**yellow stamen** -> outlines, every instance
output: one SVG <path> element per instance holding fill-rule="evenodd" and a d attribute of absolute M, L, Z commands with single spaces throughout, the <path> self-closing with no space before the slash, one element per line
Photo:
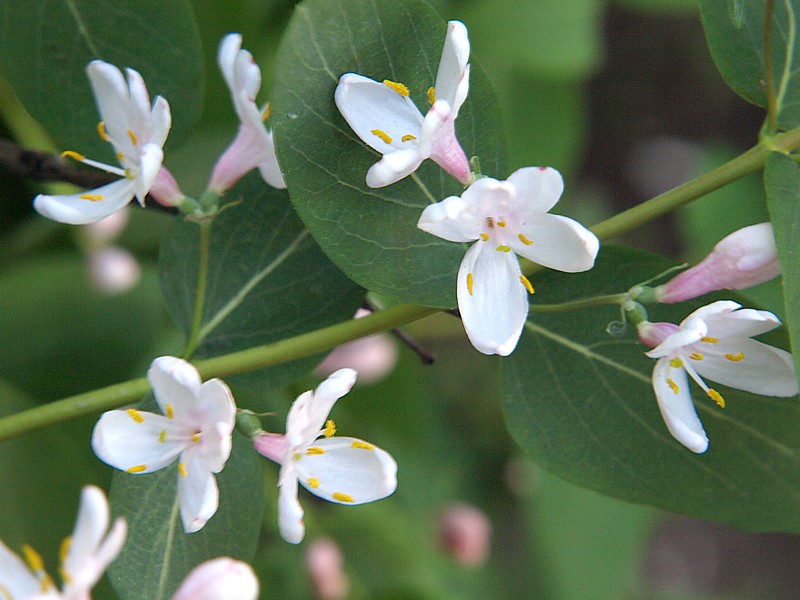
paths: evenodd
<path fill-rule="evenodd" d="M 703 360 L 704 356 L 700 353 L 696 352 L 694 352 L 688 357 L 691 359 L 697 361 Z"/>
<path fill-rule="evenodd" d="M 22 549 L 25 560 L 32 571 L 40 581 L 40 591 L 45 592 L 56 587 L 53 580 L 45 570 L 43 561 L 41 557 L 31 546 L 23 545 Z"/>
<path fill-rule="evenodd" d="M 489 235 L 484 233 L 480 233 L 480 238 L 484 241 L 488 241 L 489 239 Z"/>
<path fill-rule="evenodd" d="M 530 294 L 534 294 L 534 289 L 532 285 L 528 279 L 523 275 L 519 276 L 520 281 Z"/>
<path fill-rule="evenodd" d="M 403 136 L 402 136 L 401 140 L 402 142 L 406 142 L 417 139 L 416 136 L 415 136 L 411 134 L 407 134 Z"/>
<path fill-rule="evenodd" d="M 159 438 L 158 438 L 160 443 L 165 443 L 167 439 L 167 433 L 165 430 L 161 430 L 159 434 Z"/>
<path fill-rule="evenodd" d="M 682 359 L 678 358 L 674 358 L 669 361 L 670 366 L 677 369 L 677 368 L 681 368 L 683 365 Z"/>
<path fill-rule="evenodd" d="M 69 150 L 62 152 L 61 156 L 65 158 L 71 158 L 78 161 L 83 161 L 87 157 L 74 151 Z"/>
<path fill-rule="evenodd" d="M 700 341 L 714 344 L 718 343 L 719 339 L 714 337 L 703 336 Z"/>
<path fill-rule="evenodd" d="M 667 383 L 671 390 L 677 395 L 679 392 L 679 388 L 677 384 L 670 378 L 667 378 Z"/>
<path fill-rule="evenodd" d="M 521 242 L 526 245 L 532 245 L 534 241 L 532 241 L 522 234 L 520 234 L 522 233 L 518 234 L 518 237 Z"/>
<path fill-rule="evenodd" d="M 336 432 L 336 427 L 334 421 L 330 419 L 328 419 L 323 433 L 326 438 L 332 437 Z"/>
<path fill-rule="evenodd" d="M 374 129 L 370 132 L 387 144 L 392 144 L 392 139 L 387 133 L 382 130 L 378 129 Z"/>
<path fill-rule="evenodd" d="M 167 404 L 165 407 L 166 415 L 169 419 L 173 419 L 174 417 L 174 410 L 172 404 Z"/>
<path fill-rule="evenodd" d="M 143 472 L 147 469 L 147 465 L 141 464 L 143 465 L 139 465 L 131 467 L 126 470 L 126 472 L 131 473 L 139 473 Z"/>
<path fill-rule="evenodd" d="M 744 359 L 745 357 L 744 352 L 740 352 L 734 355 L 732 354 L 724 354 L 725 358 L 733 362 L 738 362 Z"/>
<path fill-rule="evenodd" d="M 125 411 L 135 422 L 140 424 L 144 422 L 144 418 L 138 410 L 132 408 Z"/>
<path fill-rule="evenodd" d="M 430 87 L 427 91 L 427 98 L 430 104 L 432 105 L 434 104 L 436 100 L 434 87 Z"/>
<path fill-rule="evenodd" d="M 387 79 L 388 80 L 383 80 L 383 84 L 390 88 L 400 95 L 404 97 L 409 97 L 409 91 L 407 86 L 401 83 L 391 81 Z"/>
<path fill-rule="evenodd" d="M 261 114 L 261 120 L 262 122 L 266 122 L 271 114 L 271 103 L 267 102 Z"/>
<path fill-rule="evenodd" d="M 188 476 L 188 473 L 186 468 L 185 463 L 181 462 L 179 463 L 178 464 L 178 469 L 180 476 L 184 478 Z"/>
<path fill-rule="evenodd" d="M 338 492 L 334 492 L 332 495 L 333 499 L 340 502 L 353 503 L 354 499 L 349 495 L 342 493 Z"/>
<path fill-rule="evenodd" d="M 138 145 L 138 141 L 136 136 L 132 130 L 128 129 L 127 132 L 134 146 Z"/>
<path fill-rule="evenodd" d="M 65 584 L 69 584 L 72 578 L 69 573 L 65 570 L 63 566 L 70 549 L 72 541 L 72 537 L 68 535 L 62 542 L 59 549 L 59 560 L 61 565 L 59 569 L 59 573 L 62 580 Z"/>
<path fill-rule="evenodd" d="M 507 223 L 503 220 L 504 221 L 497 221 L 497 225 L 500 227 L 506 227 Z"/>
<path fill-rule="evenodd" d="M 473 295 L 474 278 L 472 273 L 468 273 L 467 276 L 467 285 L 468 291 L 470 295 Z"/>
<path fill-rule="evenodd" d="M 708 391 L 708 396 L 718 404 L 721 408 L 725 408 L 725 401 L 723 397 L 717 391 L 710 387 Z"/>
<path fill-rule="evenodd" d="M 324 449 L 320 447 L 315 447 L 313 446 L 306 449 L 306 455 L 321 455 L 325 453 Z"/>
<path fill-rule="evenodd" d="M 191 437 L 192 442 L 196 443 L 200 442 L 200 434 L 198 433 L 194 433 Z"/>
<path fill-rule="evenodd" d="M 124 153 L 120 152 L 119 151 L 116 155 L 117 158 L 120 163 L 122 163 L 125 159 Z"/>
<path fill-rule="evenodd" d="M 104 197 L 100 194 L 96 194 L 84 193 L 79 196 L 79 198 L 93 202 L 102 201 Z"/>
<path fill-rule="evenodd" d="M 105 124 L 103 120 L 97 123 L 97 132 L 100 138 L 105 141 L 109 143 L 110 139 L 105 128 Z"/>
<path fill-rule="evenodd" d="M 319 479 L 315 477 L 309 477 L 307 481 L 307 484 L 312 488 L 317 489 L 319 486 Z"/>
<path fill-rule="evenodd" d="M 498 245 L 496 248 L 497 251 L 506 252 L 510 252 L 511 250 L 510 246 L 506 245 Z"/>
<path fill-rule="evenodd" d="M 355 449 L 374 450 L 376 447 L 371 444 L 359 440 L 355 440 L 351 443 L 351 447 Z"/>

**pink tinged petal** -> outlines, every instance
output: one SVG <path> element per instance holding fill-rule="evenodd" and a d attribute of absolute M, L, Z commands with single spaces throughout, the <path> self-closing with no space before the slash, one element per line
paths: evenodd
<path fill-rule="evenodd" d="M 426 232 L 446 240 L 456 242 L 468 242 L 477 240 L 481 231 L 480 227 L 481 219 L 471 218 L 472 211 L 467 209 L 467 204 L 461 197 L 451 196 L 437 203 L 426 206 L 421 215 L 417 224 L 418 228 Z"/>
<path fill-rule="evenodd" d="M 665 339 L 680 329 L 679 326 L 671 323 L 661 322 L 654 323 L 645 321 L 637 326 L 637 333 L 640 340 L 643 344 L 651 347 L 655 347 L 662 343 Z"/>
<path fill-rule="evenodd" d="M 200 461 L 181 458 L 178 469 L 178 496 L 181 519 L 186 533 L 193 533 L 199 531 L 216 512 L 218 507 L 219 493 L 215 478 Z"/>
<path fill-rule="evenodd" d="M 518 261 L 511 252 L 498 251 L 487 243 L 478 241 L 468 250 L 459 269 L 457 287 L 458 306 L 467 335 L 475 348 L 485 354 L 498 354 L 504 357 L 514 351 L 529 311 L 528 294 L 520 279 L 521 273 Z"/>
<path fill-rule="evenodd" d="M 163 152 L 160 146 L 153 144 L 145 144 L 142 148 L 140 158 L 139 173 L 137 177 L 133 180 L 135 184 L 135 192 L 140 205 L 144 206 L 146 197 L 155 182 L 161 168 L 163 159 Z"/>
<path fill-rule="evenodd" d="M 296 478 L 293 474 L 290 476 L 284 476 L 285 465 L 281 470 L 280 484 L 278 504 L 278 521 L 280 533 L 284 540 L 293 544 L 299 544 L 302 540 L 304 536 L 305 530 L 303 519 L 304 512 L 297 498 L 298 487 Z"/>
<path fill-rule="evenodd" d="M 122 179 L 96 189 L 77 194 L 52 196 L 48 195 L 39 195 L 34 199 L 33 207 L 42 215 L 58 222 L 69 224 L 87 224 L 97 222 L 123 208 L 130 202 L 134 195 L 135 180 Z"/>
<path fill-rule="evenodd" d="M 423 158 L 429 157 L 452 176 L 466 186 L 472 178 L 471 167 L 465 153 L 456 137 L 454 122 L 456 116 L 447 102 L 443 100 L 437 100 L 426 115 L 421 131 L 419 144 L 420 154 Z"/>
<path fill-rule="evenodd" d="M 166 206 L 179 206 L 183 203 L 185 196 L 179 187 L 176 181 L 169 171 L 162 165 L 150 189 L 150 193 L 155 200 L 160 204 Z"/>
<path fill-rule="evenodd" d="M 33 598 L 42 591 L 41 582 L 32 574 L 23 560 L 0 541 L 0 592 L 4 592 L 11 600 Z"/>
<path fill-rule="evenodd" d="M 592 268 L 599 249 L 599 241 L 595 235 L 574 220 L 560 215 L 543 214 L 521 227 L 520 233 L 525 237 L 515 237 L 508 241 L 514 252 L 532 261 L 549 268 L 570 273 L 586 271 Z"/>
<path fill-rule="evenodd" d="M 384 155 L 382 159 L 371 167 L 368 171 L 366 177 L 367 186 L 371 188 L 378 188 L 387 186 L 393 184 L 414 172 L 419 166 L 425 157 L 421 156 L 417 148 L 410 148 L 390 152 Z"/>
<path fill-rule="evenodd" d="M 707 328 L 704 321 L 698 319 L 694 319 L 680 327 L 673 333 L 667 336 L 661 343 L 651 350 L 645 353 L 649 358 L 659 358 L 668 356 L 676 351 L 684 348 L 701 340 L 707 334 Z"/>
<path fill-rule="evenodd" d="M 798 385 L 794 370 L 792 356 L 787 352 L 751 339 L 739 339 L 737 340 L 721 340 L 715 344 L 697 344 L 696 348 L 702 346 L 709 351 L 701 352 L 702 360 L 691 360 L 691 366 L 703 377 L 729 387 L 767 396 L 790 397 L 798 394 Z"/>
<path fill-rule="evenodd" d="M 266 131 L 267 141 L 263 148 L 263 158 L 258 164 L 258 168 L 265 182 L 269 185 L 277 189 L 286 189 L 287 186 L 280 169 L 275 153 L 273 137 L 271 129 Z"/>
<path fill-rule="evenodd" d="M 241 49 L 242 39 L 242 35 L 234 32 L 223 37 L 218 48 L 217 61 L 219 68 L 228 87 L 233 94 L 235 88 L 234 69 L 236 58 Z"/>
<path fill-rule="evenodd" d="M 252 439 L 255 450 L 263 456 L 279 464 L 283 463 L 286 457 L 287 445 L 285 436 L 275 433 L 262 432 Z"/>
<path fill-rule="evenodd" d="M 154 359 L 147 373 L 147 378 L 152 388 L 156 400 L 163 413 L 168 416 L 172 414 L 176 420 L 181 421 L 194 413 L 196 403 L 201 394 L 201 378 L 196 368 L 185 360 L 170 356 L 164 356 Z"/>
<path fill-rule="evenodd" d="M 564 188 L 563 179 L 558 171 L 550 167 L 526 167 L 517 170 L 508 177 L 507 181 L 515 186 L 517 195 L 520 200 L 521 210 L 525 215 L 535 215 L 548 212 L 555 206 L 563 192 Z"/>
<path fill-rule="evenodd" d="M 238 130 L 237 136 L 232 143 L 221 155 L 214 167 L 208 188 L 220 194 L 228 190 L 244 175 L 257 166 L 268 184 L 279 189 L 285 189 L 286 185 L 280 170 L 275 153 L 272 135 L 259 121 L 258 128 L 250 127 L 243 123 Z"/>
<path fill-rule="evenodd" d="M 176 593 L 172 596 L 172 600 L 254 600 L 258 597 L 259 583 L 251 567 L 245 563 L 226 557 L 221 557 L 203 563 L 193 569 L 180 585 Z"/>
<path fill-rule="evenodd" d="M 314 444 L 315 448 L 322 449 L 321 453 L 302 454 L 295 464 L 298 480 L 311 493 L 332 502 L 343 504 L 361 504 L 378 500 L 386 497 L 395 491 L 397 484 L 397 464 L 387 452 L 369 443 L 355 438 L 343 437 L 332 437 L 318 440 Z"/>
<path fill-rule="evenodd" d="M 289 456 L 295 447 L 309 443 L 318 437 L 320 428 L 311 425 L 312 416 L 309 405 L 313 399 L 313 391 L 310 390 L 303 393 L 295 399 L 290 408 L 287 416 L 286 425 L 286 436 L 287 456 Z"/>
<path fill-rule="evenodd" d="M 105 412 L 95 426 L 91 443 L 93 450 L 100 460 L 113 467 L 131 473 L 147 473 L 159 470 L 174 462 L 190 442 L 191 433 L 181 429 L 180 425 L 165 417 L 146 412 L 131 409 Z"/>
<path fill-rule="evenodd" d="M 672 368 L 669 358 L 665 357 L 658 360 L 653 371 L 653 387 L 658 403 L 659 409 L 668 429 L 675 439 L 695 453 L 704 453 L 708 448 L 708 439 L 694 407 L 689 387 L 688 378 L 685 371 L 681 368 Z"/>
<path fill-rule="evenodd" d="M 448 27 L 437 74 L 435 86 L 435 95 L 437 99 L 442 99 L 448 102 L 456 114 L 466 98 L 469 82 L 469 65 L 470 43 L 465 25 L 459 21 L 449 21 Z"/>

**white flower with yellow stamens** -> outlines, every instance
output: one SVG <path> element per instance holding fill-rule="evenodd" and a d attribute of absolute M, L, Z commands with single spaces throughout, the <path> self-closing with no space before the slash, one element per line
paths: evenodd
<path fill-rule="evenodd" d="M 470 48 L 466 27 L 460 21 L 450 21 L 434 86 L 427 91 L 431 107 L 424 117 L 409 96 L 409 90 L 404 84 L 386 80 L 379 82 L 355 73 L 347 73 L 341 76 L 335 92 L 335 101 L 342 115 L 358 136 L 368 145 L 383 155 L 382 159 L 370 168 L 366 177 L 367 186 L 374 188 L 390 185 L 413 173 L 424 160 L 430 158 L 463 184 L 470 183 L 471 173 L 469 162 L 456 137 L 455 121 L 468 92 L 470 67 L 468 63 Z"/>
<path fill-rule="evenodd" d="M 200 530 L 217 511 L 219 494 L 214 474 L 222 470 L 230 454 L 236 409 L 230 390 L 220 379 L 212 379 L 203 383 L 196 368 L 182 359 L 166 356 L 154 360 L 148 372 L 147 377 L 163 416 L 133 409 L 111 411 L 104 414 L 93 429 L 92 446 L 97 456 L 109 465 L 129 473 L 151 473 L 178 461 L 178 494 L 181 517 L 185 532 L 190 533 Z"/>
<path fill-rule="evenodd" d="M 145 198 L 156 183 L 157 176 L 162 168 L 163 153 L 162 149 L 171 126 L 170 108 L 166 100 L 158 95 L 151 106 L 147 89 L 141 75 L 133 69 L 127 69 L 127 82 L 119 69 L 108 63 L 97 60 L 89 63 L 87 71 L 102 120 L 97 127 L 101 137 L 112 145 L 121 168 L 91 160 L 76 152 L 68 151 L 64 155 L 89 165 L 120 176 L 120 180 L 80 194 L 50 196 L 41 194 L 34 199 L 34 208 L 45 217 L 67 224 L 86 224 L 99 221 L 127 205 L 135 196 L 142 206 L 145 202 Z"/>
<path fill-rule="evenodd" d="M 444 239 L 456 242 L 477 242 L 470 247 L 462 261 L 457 280 L 457 294 L 458 306 L 467 335 L 475 348 L 486 354 L 509 355 L 516 346 L 529 311 L 528 294 L 533 292 L 532 286 L 522 273 L 514 253 L 546 267 L 566 272 L 580 272 L 592 268 L 600 245 L 595 235 L 574 220 L 547 213 L 557 202 L 563 190 L 563 182 L 559 172 L 552 168 L 528 167 L 517 170 L 505 182 L 489 178 L 480 178 L 460 196 L 453 196 L 425 208 L 417 224 L 420 229 Z"/>
<path fill-rule="evenodd" d="M 723 407 L 725 403 L 721 393 L 704 383 L 705 378 L 733 388 L 767 396 L 790 397 L 799 393 L 791 355 L 787 352 L 749 338 L 779 327 L 780 321 L 770 312 L 752 309 L 742 309 L 740 304 L 730 301 L 717 301 L 693 312 L 677 326 L 667 323 L 642 323 L 637 326 L 640 339 L 649 345 L 656 346 L 645 355 L 657 359 L 653 372 L 653 386 L 662 416 L 671 434 L 686 447 L 697 453 L 706 452 L 709 441 L 695 410 L 688 384 L 688 377 L 692 378 L 710 398 Z"/>
<path fill-rule="evenodd" d="M 332 374 L 314 390 L 303 393 L 292 404 L 287 419 L 285 436 L 263 434 L 254 438 L 254 446 L 262 454 L 282 464 L 279 479 L 279 528 L 282 536 L 287 542 L 298 544 L 304 538 L 303 510 L 297 498 L 298 482 L 315 495 L 334 503 L 354 505 L 366 503 L 381 499 L 393 493 L 397 485 L 397 465 L 393 458 L 385 451 L 367 442 L 355 438 L 334 436 L 336 426 L 327 417 L 335 402 L 349 391 L 355 383 L 357 375 L 353 369 L 342 369 Z"/>

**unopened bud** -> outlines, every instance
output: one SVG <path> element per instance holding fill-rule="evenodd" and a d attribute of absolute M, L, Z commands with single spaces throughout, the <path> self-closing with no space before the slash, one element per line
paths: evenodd
<path fill-rule="evenodd" d="M 105 245 L 117 238 L 122 232 L 127 225 L 129 220 L 129 209 L 125 207 L 98 221 L 85 225 L 84 230 L 90 247 L 100 247 Z"/>
<path fill-rule="evenodd" d="M 258 581 L 250 566 L 245 563 L 225 557 L 221 557 L 201 564 L 192 570 L 175 593 L 171 600 L 254 600 L 258 597 L 259 587 Z"/>
<path fill-rule="evenodd" d="M 442 510 L 439 516 L 438 528 L 439 542 L 442 549 L 463 566 L 470 567 L 477 567 L 485 563 L 489 554 L 492 527 L 488 517 L 481 511 L 473 506 L 463 503 L 455 503 Z"/>
<path fill-rule="evenodd" d="M 670 335 L 680 329 L 678 325 L 666 322 L 661 322 L 653 323 L 646 321 L 637 324 L 637 333 L 641 342 L 650 347 L 654 347 L 660 344 Z"/>
<path fill-rule="evenodd" d="M 263 456 L 282 465 L 286 448 L 286 441 L 285 436 L 275 433 L 263 432 L 252 438 L 253 445 L 256 451 Z"/>
<path fill-rule="evenodd" d="M 350 582 L 343 570 L 343 557 L 338 545 L 332 539 L 320 537 L 310 543 L 306 552 L 306 562 L 312 585 L 319 600 L 340 600 L 347 597 L 350 590 Z"/>
<path fill-rule="evenodd" d="M 89 251 L 89 271 L 91 280 L 98 289 L 107 293 L 114 294 L 123 292 L 133 287 L 139 280 L 141 273 L 140 265 L 131 253 L 122 248 L 111 246 Z"/>
<path fill-rule="evenodd" d="M 162 166 L 157 175 L 154 183 L 149 192 L 150 195 L 160 204 L 167 206 L 180 207 L 186 197 L 180 189 L 175 179 L 166 168 Z"/>

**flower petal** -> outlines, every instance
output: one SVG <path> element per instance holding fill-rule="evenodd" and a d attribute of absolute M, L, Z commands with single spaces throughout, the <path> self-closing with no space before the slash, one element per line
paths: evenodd
<path fill-rule="evenodd" d="M 135 183 L 135 193 L 140 205 L 144 206 L 146 197 L 155 182 L 162 165 L 163 159 L 163 150 L 159 145 L 148 143 L 143 146 L 141 150 L 138 176 L 133 180 Z"/>
<path fill-rule="evenodd" d="M 303 520 L 304 513 L 297 497 L 298 488 L 293 466 L 289 469 L 285 464 L 281 469 L 278 505 L 278 519 L 280 532 L 285 541 L 294 544 L 298 544 L 302 541 L 305 531 Z"/>
<path fill-rule="evenodd" d="M 206 469 L 214 473 L 220 472 L 223 468 L 230 455 L 232 447 L 232 423 L 217 422 L 206 424 L 202 429 L 200 435 L 200 442 L 186 450 L 199 459 Z"/>
<path fill-rule="evenodd" d="M 477 219 L 471 217 L 471 212 L 465 200 L 457 196 L 451 196 L 439 202 L 426 206 L 421 215 L 417 224 L 418 228 L 426 232 L 449 241 L 458 242 L 469 242 L 478 239 L 480 232 Z"/>
<path fill-rule="evenodd" d="M 526 215 L 536 215 L 549 212 L 558 201 L 564 190 L 564 184 L 561 175 L 557 170 L 550 167 L 526 167 L 517 170 L 508 177 L 507 181 L 513 184 L 517 191 L 517 195 L 520 200 L 522 212 Z"/>
<path fill-rule="evenodd" d="M 457 290 L 458 306 L 467 335 L 475 348 L 485 354 L 497 354 L 505 356 L 514 351 L 529 311 L 527 292 L 520 279 L 521 273 L 518 261 L 511 252 L 497 251 L 486 242 L 480 241 L 472 245 L 463 259 L 458 273 Z"/>
<path fill-rule="evenodd" d="M 181 519 L 186 533 L 198 532 L 216 512 L 218 507 L 219 493 L 215 478 L 205 467 L 200 460 L 181 459 L 184 471 L 179 467 L 178 480 L 178 495 Z"/>
<path fill-rule="evenodd" d="M 207 424 L 216 423 L 224 425 L 223 431 L 230 437 L 235 423 L 236 409 L 232 393 L 227 385 L 221 379 L 215 378 L 204 382 L 200 388 L 199 397 L 194 405 L 193 412 L 198 424 Z"/>
<path fill-rule="evenodd" d="M 33 598 L 42 592 L 41 582 L 32 574 L 23 560 L 0 541 L 0 592 L 11 599 L 22 599 Z"/>
<path fill-rule="evenodd" d="M 453 109 L 454 118 L 467 96 L 469 85 L 469 65 L 470 43 L 465 25 L 459 21 L 448 22 L 448 28 L 438 69 L 435 85 L 435 98 L 446 100 Z"/>
<path fill-rule="evenodd" d="M 708 328 L 708 335 L 722 339 L 749 338 L 779 327 L 782 322 L 772 313 L 767 311 L 752 309 L 739 309 L 728 313 L 722 313 L 708 316 L 704 318 Z"/>
<path fill-rule="evenodd" d="M 172 596 L 172 600 L 255 600 L 258 596 L 259 584 L 251 567 L 245 563 L 226 557 L 221 557 L 203 563 L 193 569 L 181 584 L 176 593 Z"/>
<path fill-rule="evenodd" d="M 510 244 L 515 253 L 548 268 L 571 273 L 586 271 L 592 268 L 599 249 L 599 241 L 595 235 L 576 221 L 561 215 L 541 214 L 521 228 L 521 233 L 526 237 L 526 243 L 519 238 L 513 238 Z"/>
<path fill-rule="evenodd" d="M 658 358 L 667 356 L 677 350 L 700 341 L 707 334 L 707 327 L 704 321 L 700 319 L 696 319 L 689 321 L 685 320 L 682 327 L 666 337 L 662 342 L 652 349 L 644 354 L 651 358 Z"/>
<path fill-rule="evenodd" d="M 694 407 L 690 392 L 688 378 L 685 371 L 681 368 L 673 368 L 670 364 L 669 359 L 665 357 L 657 361 L 653 371 L 653 387 L 662 417 L 668 429 L 675 439 L 695 453 L 704 453 L 708 447 L 708 439 Z"/>
<path fill-rule="evenodd" d="M 410 149 L 395 150 L 384 155 L 382 159 L 373 165 L 367 172 L 366 181 L 368 187 L 373 188 L 378 188 L 387 186 L 397 182 L 415 171 L 426 157 L 421 156 L 417 148 L 408 148 Z"/>
<path fill-rule="evenodd" d="M 456 114 L 445 100 L 437 100 L 426 115 L 421 129 L 419 143 L 419 153 L 422 158 L 429 157 L 452 176 L 466 186 L 471 180 L 472 176 L 471 167 L 465 153 L 457 139 L 455 131 L 455 122 Z"/>
<path fill-rule="evenodd" d="M 314 446 L 322 450 L 322 453 L 304 454 L 296 462 L 296 469 L 299 481 L 310 492 L 329 501 L 344 504 L 360 504 L 382 499 L 394 492 L 397 485 L 397 465 L 393 458 L 385 451 L 359 439 L 346 437 L 333 437 L 316 441 Z"/>
<path fill-rule="evenodd" d="M 129 113 L 131 101 L 129 87 L 122 73 L 115 65 L 95 59 L 88 64 L 86 70 L 92 86 L 96 102 L 101 119 L 109 136 L 113 140 L 117 150 L 127 154 L 131 152 L 133 147 L 131 140 L 127 132 L 131 126 Z"/>
<path fill-rule="evenodd" d="M 201 378 L 196 368 L 190 363 L 182 359 L 170 356 L 163 356 L 155 359 L 152 363 L 147 373 L 147 378 L 152 388 L 156 400 L 165 415 L 173 414 L 176 419 L 181 420 L 190 418 L 194 413 L 197 401 L 201 394 Z"/>
<path fill-rule="evenodd" d="M 83 193 L 67 195 L 38 195 L 34 200 L 34 208 L 41 214 L 46 217 L 59 222 L 69 224 L 87 224 L 99 221 L 126 206 L 134 196 L 134 180 L 126 179 L 121 179 L 104 186 Z"/>

